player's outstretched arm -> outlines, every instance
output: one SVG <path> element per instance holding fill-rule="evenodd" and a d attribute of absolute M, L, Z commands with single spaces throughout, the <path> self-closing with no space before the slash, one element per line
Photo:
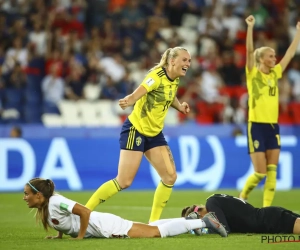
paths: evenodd
<path fill-rule="evenodd" d="M 254 16 L 250 15 L 245 20 L 248 26 L 247 28 L 246 45 L 246 65 L 249 71 L 251 71 L 254 65 L 254 55 L 253 36 L 253 29 L 255 22 L 255 20 Z"/>
<path fill-rule="evenodd" d="M 146 94 L 147 94 L 147 91 L 145 87 L 141 85 L 132 93 L 133 94 L 128 95 L 122 99 L 119 100 L 119 105 L 123 110 L 130 106 L 134 105 L 140 98 Z"/>
<path fill-rule="evenodd" d="M 282 66 L 282 71 L 284 71 L 291 60 L 294 56 L 297 48 L 300 41 L 300 22 L 298 22 L 296 26 L 297 32 L 296 30 L 296 34 L 291 44 L 286 52 L 284 56 L 280 62 L 281 68 Z"/>

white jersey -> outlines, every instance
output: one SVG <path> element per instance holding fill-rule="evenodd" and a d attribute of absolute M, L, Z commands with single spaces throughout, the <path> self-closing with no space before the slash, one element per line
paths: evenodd
<path fill-rule="evenodd" d="M 77 237 L 80 230 L 80 217 L 72 213 L 73 207 L 75 206 L 76 202 L 57 194 L 54 195 L 49 198 L 49 208 L 48 206 L 49 215 L 48 219 L 50 226 L 56 230 L 73 237 Z M 89 237 L 100 238 L 123 237 L 127 237 L 128 232 L 132 226 L 133 222 L 131 221 L 125 220 L 120 217 L 107 213 L 91 212 L 89 222 L 85 236 L 85 238 L 91 238 Z"/>

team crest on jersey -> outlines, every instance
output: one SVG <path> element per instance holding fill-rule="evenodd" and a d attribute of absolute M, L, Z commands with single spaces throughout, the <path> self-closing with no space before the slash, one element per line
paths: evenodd
<path fill-rule="evenodd" d="M 155 81 L 153 78 L 149 78 L 146 80 L 146 84 L 150 87 Z"/>
<path fill-rule="evenodd" d="M 59 223 L 60 222 L 56 219 L 54 219 L 52 218 L 51 220 L 54 225 L 58 225 Z"/>
<path fill-rule="evenodd" d="M 139 135 L 136 139 L 136 145 L 139 146 L 140 146 L 142 142 L 142 139 Z"/>
<path fill-rule="evenodd" d="M 257 149 L 259 146 L 259 141 L 255 140 L 254 143 L 254 147 Z"/>

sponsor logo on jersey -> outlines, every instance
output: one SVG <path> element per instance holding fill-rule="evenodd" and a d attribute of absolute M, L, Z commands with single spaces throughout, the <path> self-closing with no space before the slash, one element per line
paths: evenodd
<path fill-rule="evenodd" d="M 153 83 L 154 85 L 155 80 L 152 78 L 148 78 L 146 81 L 146 84 L 150 87 Z"/>

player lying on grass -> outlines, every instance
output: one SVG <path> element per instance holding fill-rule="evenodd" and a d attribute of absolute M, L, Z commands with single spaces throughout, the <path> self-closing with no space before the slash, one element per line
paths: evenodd
<path fill-rule="evenodd" d="M 277 234 L 300 234 L 300 215 L 281 207 L 277 207 L 273 206 L 261 208 L 256 208 L 239 198 L 224 194 L 214 194 L 208 198 L 205 205 L 194 205 L 186 207 L 182 210 L 182 217 L 189 215 L 189 217 L 196 218 L 202 218 L 208 213 L 214 213 L 219 222 L 224 226 L 228 233 L 254 233 Z M 199 235 L 203 231 L 199 230 L 194 230 L 195 234 Z"/>
<path fill-rule="evenodd" d="M 128 238 L 148 238 L 173 236 L 185 233 L 194 229 L 207 227 L 226 238 L 227 234 L 225 229 L 210 212 L 201 219 L 190 220 L 189 218 L 179 218 L 159 220 L 147 225 L 142 223 L 129 221 L 115 215 L 107 213 L 93 212 L 84 206 L 72 200 L 66 198 L 54 192 L 55 187 L 52 180 L 39 178 L 35 178 L 26 183 L 24 190 L 24 195 L 23 199 L 27 204 L 29 208 L 37 208 L 36 217 L 37 221 L 41 221 L 46 231 L 50 227 L 58 231 L 58 235 L 45 237 L 49 239 L 62 238 L 63 234 L 69 235 L 74 238 L 78 239 L 89 238 Z"/>

